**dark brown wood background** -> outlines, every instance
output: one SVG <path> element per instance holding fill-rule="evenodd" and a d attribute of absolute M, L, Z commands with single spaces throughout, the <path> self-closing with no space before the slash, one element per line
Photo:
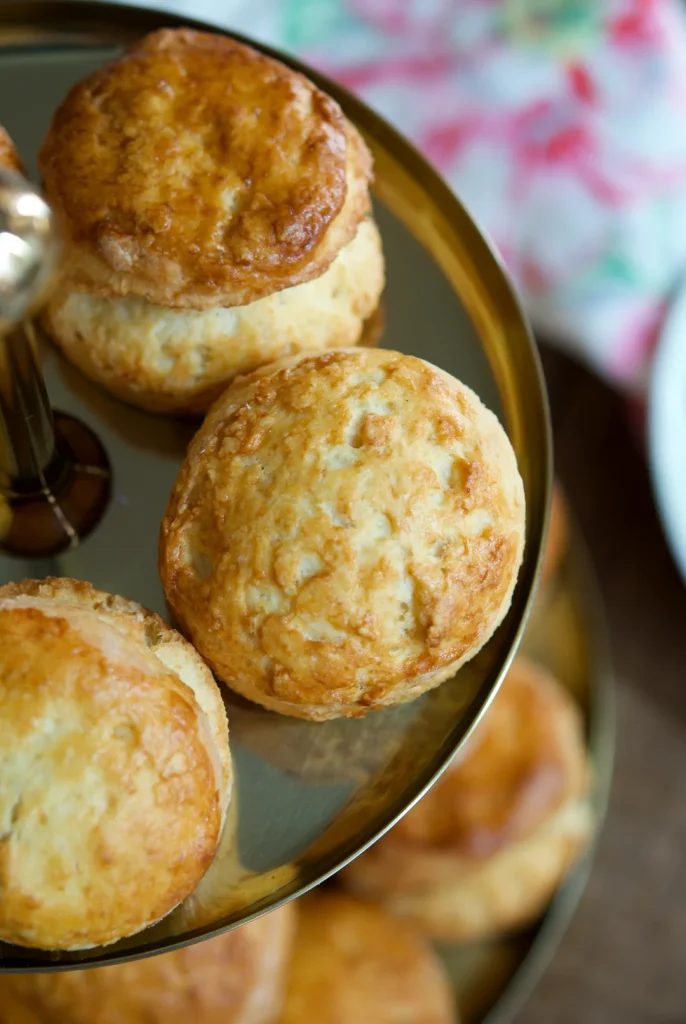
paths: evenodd
<path fill-rule="evenodd" d="M 557 468 L 579 525 L 589 545 L 605 603 L 618 685 L 616 765 L 609 813 L 587 890 L 572 924 L 548 970 L 519 1015 L 521 1024 L 686 1024 L 686 590 L 670 558 L 655 511 L 640 431 L 631 422 L 623 400 L 585 370 L 546 349 L 543 353 L 552 406 Z"/>

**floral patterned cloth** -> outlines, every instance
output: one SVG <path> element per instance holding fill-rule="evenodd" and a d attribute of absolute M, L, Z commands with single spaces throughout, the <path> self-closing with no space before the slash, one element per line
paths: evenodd
<path fill-rule="evenodd" d="M 500 250 L 520 290 L 534 324 L 548 336 L 571 348 L 616 383 L 640 394 L 665 308 L 686 267 L 686 18 L 678 0 L 176 0 L 152 0 L 156 6 L 203 17 L 293 52 L 350 87 L 414 140 L 443 173 Z"/>

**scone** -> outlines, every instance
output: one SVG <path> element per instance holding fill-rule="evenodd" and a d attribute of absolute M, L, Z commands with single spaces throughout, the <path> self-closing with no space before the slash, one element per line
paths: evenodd
<path fill-rule="evenodd" d="M 38 1024 L 172 1024 L 277 1024 L 282 1011 L 295 927 L 295 906 L 291 904 L 216 938 L 161 955 L 119 965 L 82 971 L 0 977 L 0 1021 L 4 1024 L 22 1024 L 22 1012 L 32 1011 Z M 6 1006 L 17 1007 L 16 1012 L 6 1012 Z"/>
<path fill-rule="evenodd" d="M 451 990 L 441 962 L 430 946 L 401 923 L 388 916 L 382 909 L 341 894 L 326 893 L 301 902 L 291 974 L 281 1024 L 438 1024 L 455 1024 L 456 1019 Z"/>
<path fill-rule="evenodd" d="M 202 413 L 233 377 L 289 354 L 356 344 L 383 290 L 384 268 L 379 234 L 370 212 L 371 157 L 359 134 L 334 102 L 301 75 L 227 37 L 186 30 L 163 30 L 152 34 L 74 87 L 55 116 L 38 159 L 46 194 L 62 223 L 68 246 L 63 278 L 45 313 L 45 327 L 67 356 L 86 373 L 124 399 L 148 410 Z"/>
<path fill-rule="evenodd" d="M 524 494 L 513 450 L 497 419 L 466 386 L 420 359 L 390 351 L 358 348 L 280 361 L 234 383 L 214 406 L 191 444 L 174 488 L 161 529 L 160 570 L 168 600 L 182 627 L 219 677 L 243 696 L 278 712 L 318 720 L 350 716 L 413 699 L 448 678 L 486 642 L 507 612 L 522 556 L 524 533 Z"/>
<path fill-rule="evenodd" d="M 526 925 L 540 914 L 569 869 L 587 845 L 592 829 L 592 814 L 586 798 L 590 773 L 579 711 L 562 685 L 544 670 L 520 657 L 516 660 L 493 703 L 464 750 L 425 797 L 391 831 L 341 873 L 340 879 L 352 892 L 380 903 L 437 940 L 472 940 Z"/>
<path fill-rule="evenodd" d="M 25 174 L 25 170 L 21 159 L 10 137 L 4 128 L 0 125 L 0 169 L 17 172 L 21 174 Z"/>
<path fill-rule="evenodd" d="M 5 585 L 0 590 L 0 939 L 16 944 L 53 950 L 87 948 L 129 936 L 165 916 L 193 890 L 213 860 L 230 796 L 231 772 L 226 716 L 219 691 L 206 664 L 180 635 L 135 603 L 97 591 L 88 584 L 67 578 Z"/>

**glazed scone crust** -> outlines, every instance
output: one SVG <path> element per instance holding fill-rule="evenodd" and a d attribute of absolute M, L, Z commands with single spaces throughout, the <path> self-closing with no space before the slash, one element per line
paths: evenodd
<path fill-rule="evenodd" d="M 426 796 L 390 831 L 342 872 L 342 882 L 358 895 L 377 900 L 435 938 L 450 940 L 473 939 L 525 924 L 537 916 L 589 841 L 594 820 L 587 800 L 590 772 L 580 712 L 563 686 L 545 670 L 520 656 L 516 659 L 503 685 L 468 744 Z"/>
<path fill-rule="evenodd" d="M 2 1013 L 14 1002 L 21 1008 L 35 1012 L 38 1020 L 74 1024 L 277 1024 L 282 1009 L 295 928 L 296 907 L 291 904 L 216 938 L 165 954 L 111 967 L 37 975 L 0 977 L 0 1019 L 5 1024 L 15 1024 L 15 1015 Z"/>
<path fill-rule="evenodd" d="M 419 359 L 383 350 L 354 349 L 278 362 L 234 383 L 214 406 L 190 447 L 173 492 L 161 531 L 160 570 L 169 602 L 193 642 L 221 678 L 246 697 L 280 712 L 318 719 L 365 714 L 366 710 L 409 700 L 453 674 L 492 635 L 509 605 L 523 551 L 524 491 L 510 443 L 494 415 L 464 385 Z"/>
<path fill-rule="evenodd" d="M 0 937 L 16 944 L 52 949 L 74 949 L 104 944 L 134 933 L 164 916 L 190 893 L 210 865 L 219 839 L 231 782 L 226 723 L 212 694 L 212 676 L 190 646 L 156 618 L 135 606 L 74 581 L 56 579 L 0 587 L 0 751 L 3 785 L 0 795 L 0 876 L 3 898 L 0 904 Z"/>
<path fill-rule="evenodd" d="M 337 104 L 302 76 L 247 47 L 222 36 L 182 29 L 157 31 L 73 88 L 57 112 L 38 159 L 47 197 L 61 217 L 70 244 L 63 286 L 113 297 L 135 295 L 162 306 L 189 308 L 242 305 L 321 275 L 352 237 L 367 209 L 371 158 L 358 132 L 347 122 Z"/>
<path fill-rule="evenodd" d="M 455 1024 L 452 992 L 440 960 L 427 943 L 381 909 L 340 894 L 326 893 L 302 902 L 285 1008 L 280 1024 L 358 1024 L 363 1021 L 378 1024 L 405 1024 L 410 1021 L 425 1024 Z"/>
<path fill-rule="evenodd" d="M 0 168 L 13 171 L 24 174 L 25 170 L 20 157 L 10 137 L 4 128 L 0 125 Z"/>
<path fill-rule="evenodd" d="M 236 375 L 251 371 L 268 362 L 293 354 L 355 345 L 360 339 L 366 319 L 375 311 L 384 285 L 384 267 L 379 232 L 372 219 L 364 218 L 353 239 L 338 254 L 329 268 L 315 279 L 239 307 L 202 310 L 169 310 L 136 297 L 114 299 L 60 288 L 54 290 L 43 313 L 43 325 L 68 358 L 84 372 L 124 400 L 149 410 L 189 414 L 203 413 Z"/>

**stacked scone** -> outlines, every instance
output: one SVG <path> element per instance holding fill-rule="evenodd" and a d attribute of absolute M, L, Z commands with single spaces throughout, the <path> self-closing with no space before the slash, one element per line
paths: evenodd
<path fill-rule="evenodd" d="M 76 85 L 57 112 L 38 159 L 47 198 L 61 221 L 66 247 L 62 280 L 45 313 L 45 327 L 70 360 L 120 397 L 148 410 L 203 413 L 234 376 L 286 355 L 356 344 L 381 295 L 384 273 L 379 234 L 370 212 L 371 157 L 362 139 L 335 102 L 302 76 L 247 47 L 224 37 L 185 30 L 165 30 L 147 36 L 124 55 Z"/>

